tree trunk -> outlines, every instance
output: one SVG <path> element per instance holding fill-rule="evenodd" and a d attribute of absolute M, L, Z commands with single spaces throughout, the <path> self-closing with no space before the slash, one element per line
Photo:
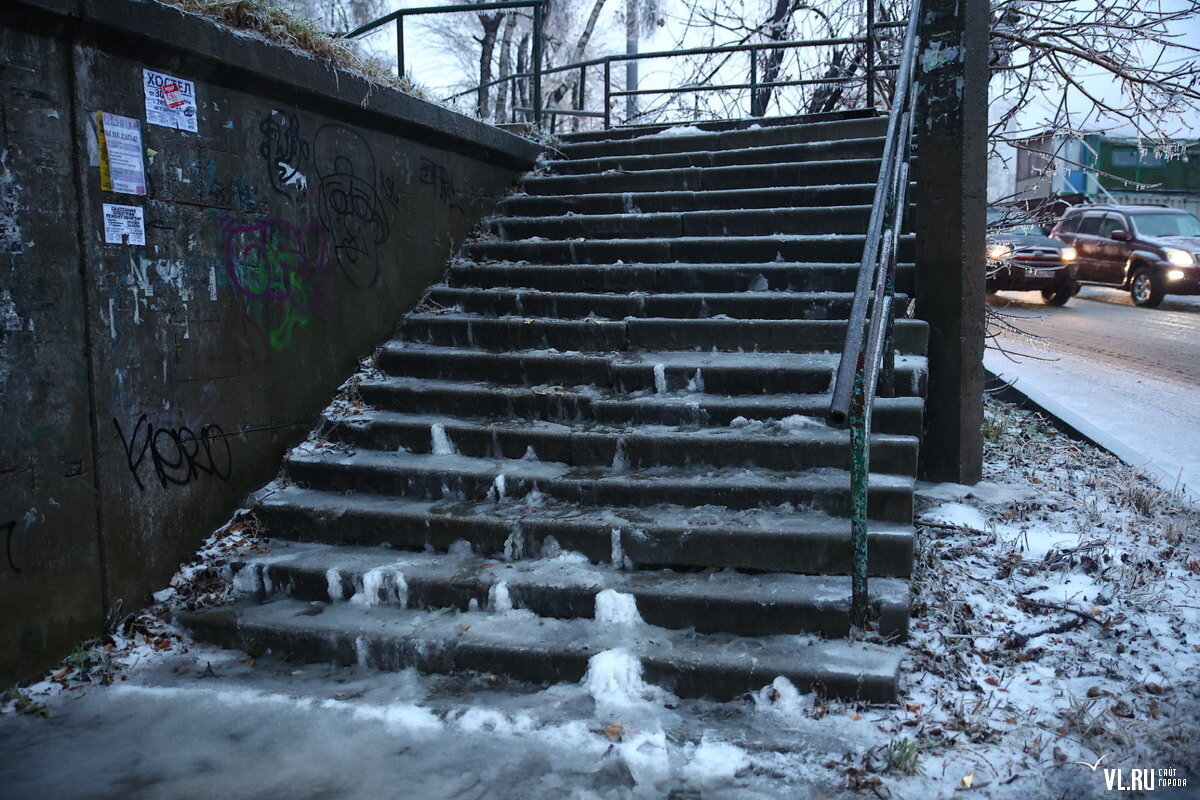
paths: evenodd
<path fill-rule="evenodd" d="M 626 53 L 631 55 L 638 53 L 639 39 L 639 15 L 638 0 L 626 0 Z M 638 87 L 638 62 L 631 60 L 626 62 L 626 91 L 635 91 Z M 626 122 L 631 123 L 636 119 L 638 112 L 638 97 L 634 95 L 626 95 Z"/>
<path fill-rule="evenodd" d="M 566 63 L 574 63 L 582 60 L 605 0 L 595 0 L 594 4 L 584 29 L 577 41 L 571 57 Z M 557 105 L 572 87 L 578 76 L 577 71 L 571 70 L 568 75 L 550 95 L 546 104 L 549 108 Z"/>
<path fill-rule="evenodd" d="M 517 62 L 517 73 L 524 73 L 528 71 L 528 58 L 531 34 L 526 32 L 521 39 L 518 47 Z M 522 78 L 514 82 L 513 107 L 529 108 L 527 78 Z M 528 112 L 520 112 L 524 115 Z"/>
<path fill-rule="evenodd" d="M 479 22 L 483 28 L 483 36 L 479 39 L 481 46 L 479 77 L 480 87 L 477 94 L 477 102 L 476 115 L 481 119 L 485 119 L 489 116 L 491 87 L 482 86 L 492 80 L 492 62 L 497 34 L 503 17 L 502 12 L 490 16 L 483 14 L 478 15 Z"/>
<path fill-rule="evenodd" d="M 772 41 L 784 41 L 788 32 L 790 16 L 794 9 L 794 0 L 775 0 L 773 12 L 767 26 L 766 37 Z M 771 83 L 778 79 L 784 55 L 784 50 L 770 50 L 763 64 L 760 79 L 760 83 Z M 764 86 L 753 93 L 751 111 L 751 116 L 761 116 L 765 115 L 774 87 Z"/>
<path fill-rule="evenodd" d="M 511 49 L 512 39 L 517 18 L 515 13 L 509 12 L 506 17 L 500 44 L 499 67 L 499 78 L 506 79 L 512 74 L 511 65 Z M 509 90 L 508 81 L 497 86 L 495 120 L 499 123 L 509 122 L 507 117 Z"/>

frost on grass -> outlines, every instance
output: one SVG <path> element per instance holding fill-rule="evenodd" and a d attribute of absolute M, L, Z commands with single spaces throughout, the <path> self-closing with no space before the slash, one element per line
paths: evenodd
<path fill-rule="evenodd" d="M 947 775 L 1003 797 L 1102 796 L 1105 788 L 1102 776 L 1074 763 L 1105 757 L 1108 767 L 1192 767 L 1200 738 L 1195 697 L 1200 676 L 1200 547 L 1200 514 L 1180 496 L 1168 492 L 1109 455 L 1056 433 L 1037 417 L 1004 404 L 988 402 L 985 482 L 973 487 L 940 484 L 918 488 L 918 524 L 924 524 L 914 579 L 914 609 L 901 708 L 869 710 L 862 715 L 892 740 L 847 772 L 851 783 L 879 778 L 899 796 L 911 796 L 934 775 Z"/>

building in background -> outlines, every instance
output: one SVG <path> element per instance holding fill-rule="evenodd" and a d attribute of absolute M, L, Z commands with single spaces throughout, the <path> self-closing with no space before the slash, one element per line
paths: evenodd
<path fill-rule="evenodd" d="M 1093 133 L 1078 137 L 1046 133 L 1019 141 L 1002 161 L 997 160 L 989 171 L 989 200 L 994 203 L 1023 205 L 1030 208 L 1059 207 L 1086 202 L 1113 202 L 1123 204 L 1160 204 L 1200 214 L 1200 139 L 1178 140 L 1167 153 L 1143 146 L 1138 139 Z"/>

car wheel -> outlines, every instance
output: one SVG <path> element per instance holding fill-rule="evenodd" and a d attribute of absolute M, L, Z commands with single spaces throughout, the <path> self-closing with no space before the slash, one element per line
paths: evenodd
<path fill-rule="evenodd" d="M 1130 291 L 1131 297 L 1135 305 L 1147 308 L 1157 307 L 1163 300 L 1165 292 L 1154 272 L 1146 268 L 1140 268 L 1134 274 L 1131 282 Z"/>
<path fill-rule="evenodd" d="M 1064 306 L 1073 295 L 1072 287 L 1068 285 L 1047 289 L 1041 290 L 1041 295 L 1045 303 L 1052 306 Z"/>

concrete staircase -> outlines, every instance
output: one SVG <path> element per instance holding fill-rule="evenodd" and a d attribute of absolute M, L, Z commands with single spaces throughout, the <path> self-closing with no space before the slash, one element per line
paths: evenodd
<path fill-rule="evenodd" d="M 243 601 L 182 617 L 197 635 L 228 646 L 301 658 L 438 672 L 478 670 L 534 681 L 578 681 L 598 652 L 621 648 L 640 658 L 646 678 L 682 696 L 733 697 L 785 676 L 801 690 L 893 702 L 909 611 L 908 577 L 913 563 L 912 497 L 923 408 L 926 326 L 907 318 L 896 323 L 898 396 L 878 400 L 872 449 L 870 565 L 878 641 L 850 641 L 849 434 L 823 423 L 860 259 L 886 119 L 850 116 L 674 136 L 628 130 L 572 136 L 545 173 L 526 178 L 522 193 L 505 200 L 490 236 L 474 240 L 376 358 L 377 374 L 356 387 L 366 408 L 323 421 L 329 446 L 297 449 L 287 461 L 284 484 L 255 510 L 271 539 L 271 553 L 233 566 Z M 904 239 L 898 292 L 912 287 L 911 239 Z"/>

